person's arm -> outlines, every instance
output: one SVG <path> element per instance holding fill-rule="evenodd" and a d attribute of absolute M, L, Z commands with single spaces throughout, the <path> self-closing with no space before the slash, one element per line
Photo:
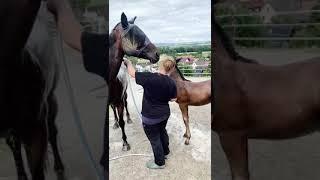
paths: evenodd
<path fill-rule="evenodd" d="M 66 44 L 67 44 L 71 47 L 79 51 L 82 51 L 81 40 L 81 33 L 82 35 L 81 27 L 80 23 L 75 19 L 72 9 L 68 1 L 64 0 L 48 0 L 47 3 L 48 10 L 54 14 L 57 22 L 58 28 L 62 35 L 62 37 Z"/>
<path fill-rule="evenodd" d="M 135 78 L 136 71 L 133 66 L 131 62 L 132 61 L 130 61 L 126 59 L 125 58 L 124 63 L 127 67 L 128 73 L 131 77 Z"/>

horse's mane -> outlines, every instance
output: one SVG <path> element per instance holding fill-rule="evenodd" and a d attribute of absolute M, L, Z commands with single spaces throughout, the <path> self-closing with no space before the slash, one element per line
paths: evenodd
<path fill-rule="evenodd" d="M 223 45 L 226 49 L 226 50 L 230 55 L 234 61 L 239 61 L 247 63 L 255 63 L 257 64 L 258 62 L 254 60 L 246 58 L 242 56 L 238 53 L 236 52 L 231 40 L 230 39 L 228 35 L 224 32 L 222 27 L 218 24 L 217 24 L 214 19 L 214 31 L 220 36 L 221 40 L 221 41 Z"/>
<path fill-rule="evenodd" d="M 115 36 L 115 32 L 114 31 L 116 28 L 120 23 L 118 23 L 113 29 L 109 35 L 109 45 L 110 45 L 114 44 L 116 40 Z"/>
<path fill-rule="evenodd" d="M 191 81 L 187 79 L 186 79 L 183 74 L 180 70 L 176 64 L 175 67 L 175 68 L 182 79 L 184 81 Z"/>

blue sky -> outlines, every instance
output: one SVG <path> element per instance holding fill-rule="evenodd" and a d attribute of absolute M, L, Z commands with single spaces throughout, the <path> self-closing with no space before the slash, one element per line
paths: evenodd
<path fill-rule="evenodd" d="M 123 12 L 127 15 L 128 19 L 137 16 L 135 23 L 145 32 L 152 42 L 157 43 L 182 43 L 189 42 L 210 41 L 211 37 L 211 0 L 109 0 L 109 26 L 110 32 L 113 28 L 120 20 L 121 13 Z"/>

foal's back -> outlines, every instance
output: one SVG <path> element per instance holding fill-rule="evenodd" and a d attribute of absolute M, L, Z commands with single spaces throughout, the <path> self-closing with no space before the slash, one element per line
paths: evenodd
<path fill-rule="evenodd" d="M 266 138 L 287 138 L 293 136 L 298 136 L 309 132 L 319 126 L 315 124 L 319 119 L 320 115 L 320 58 L 314 58 L 312 59 L 280 66 L 270 66 L 255 64 L 251 64 L 236 62 L 232 70 L 233 77 L 229 78 L 228 82 L 223 82 L 225 87 L 233 87 L 233 89 L 227 88 L 228 93 L 223 93 L 226 95 L 218 98 L 221 103 L 219 109 L 226 112 L 224 117 L 220 117 L 226 122 L 214 124 L 220 129 L 228 127 L 232 129 L 236 127 L 239 129 L 247 129 L 249 136 L 257 138 L 261 137 Z"/>

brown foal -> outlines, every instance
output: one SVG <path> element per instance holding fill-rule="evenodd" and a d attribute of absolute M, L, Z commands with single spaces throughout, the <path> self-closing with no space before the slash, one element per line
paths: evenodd
<path fill-rule="evenodd" d="M 191 134 L 189 124 L 188 106 L 200 106 L 205 105 L 209 103 L 211 103 L 211 80 L 208 80 L 200 82 L 192 82 L 184 78 L 183 74 L 180 71 L 177 66 L 176 64 L 175 67 L 169 74 L 169 77 L 173 79 L 176 83 L 177 87 L 177 99 L 176 101 L 179 105 L 179 107 L 182 113 L 184 123 L 186 128 L 186 133 L 182 136 L 186 138 L 185 143 L 187 146 L 190 142 Z M 176 63 L 177 63 L 181 60 L 177 58 Z"/>

